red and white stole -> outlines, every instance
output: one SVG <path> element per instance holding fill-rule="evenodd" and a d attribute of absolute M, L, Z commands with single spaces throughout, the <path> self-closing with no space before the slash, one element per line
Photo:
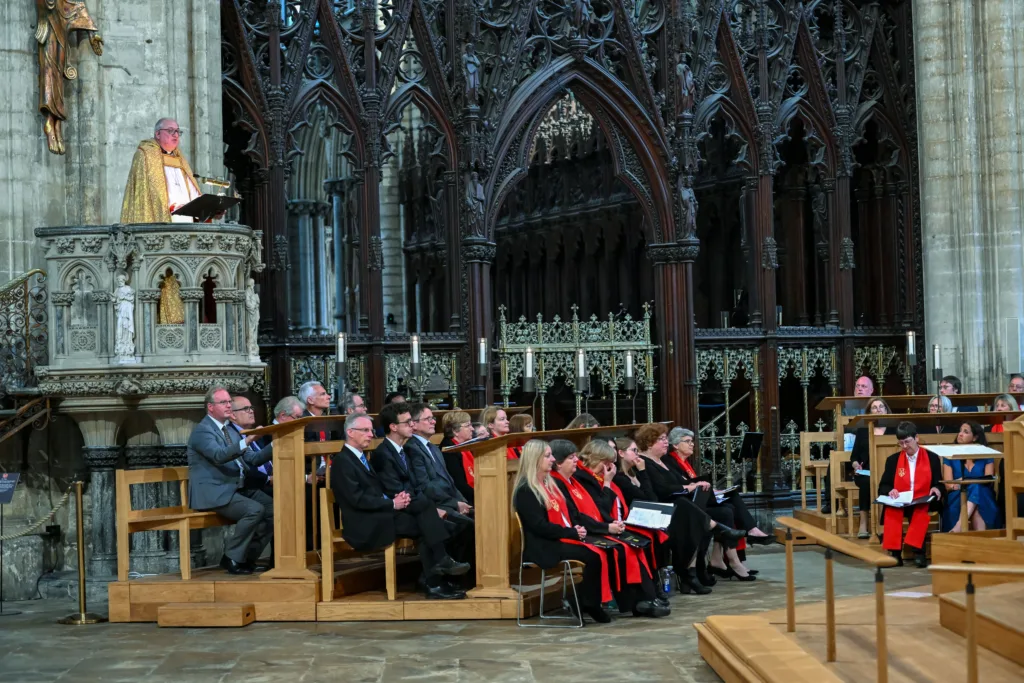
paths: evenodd
<path fill-rule="evenodd" d="M 923 504 L 911 508 L 911 518 L 905 539 L 902 534 L 904 517 L 908 509 L 887 507 L 884 513 L 883 547 L 888 550 L 901 550 L 903 542 L 915 548 L 923 548 L 929 522 L 929 505 Z M 927 496 L 931 488 L 932 473 L 929 453 L 920 447 L 917 453 L 914 474 L 914 488 L 912 494 L 914 499 Z M 910 491 L 910 467 L 906 453 L 901 451 L 897 463 L 893 487 L 900 492 Z"/>
<path fill-rule="evenodd" d="M 557 485 L 545 488 L 549 497 L 547 512 L 548 521 L 556 525 L 567 528 L 573 528 L 569 516 L 568 507 Z M 561 542 L 569 544 L 587 546 L 599 556 L 602 565 L 601 582 L 602 602 L 610 602 L 613 598 L 609 576 L 606 554 L 599 548 L 594 547 L 576 539 L 562 538 Z"/>

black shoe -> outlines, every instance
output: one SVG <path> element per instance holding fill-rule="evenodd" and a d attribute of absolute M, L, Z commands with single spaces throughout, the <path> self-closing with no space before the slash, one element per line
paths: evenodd
<path fill-rule="evenodd" d="M 443 583 L 436 586 L 427 586 L 424 591 L 426 599 L 447 600 L 457 600 L 466 598 L 465 592 L 452 590 Z"/>
<path fill-rule="evenodd" d="M 831 507 L 830 503 L 824 503 L 822 506 L 821 510 L 822 514 L 830 514 L 831 512 Z"/>
<path fill-rule="evenodd" d="M 734 578 L 740 581 L 748 582 L 757 580 L 753 574 L 749 574 L 746 576 L 739 576 L 731 566 L 724 570 L 720 568 L 711 566 L 710 569 L 715 575 L 726 579 L 730 579 Z"/>
<path fill-rule="evenodd" d="M 753 569 L 749 569 L 747 570 L 749 575 L 755 576 L 759 574 L 759 570 Z"/>
<path fill-rule="evenodd" d="M 672 611 L 668 608 L 657 605 L 656 601 L 644 601 L 636 602 L 636 604 L 633 608 L 633 616 L 645 616 L 655 618 L 668 616 Z"/>
<path fill-rule="evenodd" d="M 689 571 L 693 571 L 700 584 L 707 587 L 711 587 L 717 584 L 717 578 L 708 572 L 708 563 L 704 560 L 697 562 L 696 566 Z"/>
<path fill-rule="evenodd" d="M 710 588 L 698 579 L 694 571 L 690 569 L 684 574 L 677 574 L 677 587 L 680 593 L 685 594 L 691 594 L 704 595 L 712 592 Z"/>
<path fill-rule="evenodd" d="M 771 535 L 763 536 L 751 536 L 749 535 L 745 537 L 748 544 L 761 545 L 771 545 L 775 540 Z"/>
<path fill-rule="evenodd" d="M 897 560 L 897 567 L 901 567 L 904 566 L 902 555 L 902 551 L 891 550 L 890 552 L 891 556 Z"/>
<path fill-rule="evenodd" d="M 586 607 L 582 607 L 583 612 L 596 622 L 599 623 L 610 623 L 612 620 L 610 616 L 599 606 L 588 606 Z"/>
<path fill-rule="evenodd" d="M 712 531 L 715 540 L 719 542 L 727 548 L 735 548 L 739 541 L 746 538 L 746 531 L 737 529 L 733 529 L 720 524 L 718 524 Z"/>
<path fill-rule="evenodd" d="M 914 553 L 914 563 L 917 568 L 923 569 L 927 568 L 929 564 L 926 555 L 923 551 L 919 551 Z"/>
<path fill-rule="evenodd" d="M 247 564 L 239 563 L 226 556 L 223 556 L 219 565 L 226 570 L 229 574 L 236 575 L 250 575 L 254 572 Z"/>
<path fill-rule="evenodd" d="M 654 602 L 659 606 L 664 607 L 662 608 L 670 609 L 671 605 L 668 599 L 661 597 L 656 598 Z"/>
<path fill-rule="evenodd" d="M 453 560 L 450 556 L 446 556 L 443 560 L 438 563 L 433 569 L 433 573 L 437 574 L 441 574 L 449 576 L 460 576 L 466 574 L 470 569 L 470 564 Z"/>

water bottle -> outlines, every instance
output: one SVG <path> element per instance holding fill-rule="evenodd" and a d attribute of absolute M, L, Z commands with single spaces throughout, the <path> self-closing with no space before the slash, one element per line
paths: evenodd
<path fill-rule="evenodd" d="M 668 565 L 661 570 L 662 580 L 662 588 L 664 594 L 670 594 L 672 589 L 672 581 L 673 569 L 671 565 Z"/>

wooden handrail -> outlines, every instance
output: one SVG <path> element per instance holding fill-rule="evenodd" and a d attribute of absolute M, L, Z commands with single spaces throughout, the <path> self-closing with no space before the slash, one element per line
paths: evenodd
<path fill-rule="evenodd" d="M 1024 575 L 1024 566 L 1014 565 L 984 564 L 976 564 L 964 563 L 962 564 L 933 564 L 928 567 L 929 571 L 938 572 L 961 573 L 970 574 L 1001 574 Z"/>
<path fill-rule="evenodd" d="M 798 532 L 812 539 L 818 544 L 876 567 L 893 567 L 897 565 L 897 560 L 888 555 L 830 533 L 822 529 L 789 517 L 782 517 L 777 520 L 778 524 Z"/>
<path fill-rule="evenodd" d="M 786 594 L 787 632 L 796 632 L 795 607 L 795 576 L 793 564 L 793 531 L 797 531 L 825 547 L 826 593 L 826 662 L 836 662 L 836 649 L 833 566 L 833 552 L 839 552 L 864 562 L 875 567 L 876 633 L 876 662 L 878 683 L 888 683 L 888 656 L 884 599 L 884 581 L 881 568 L 898 565 L 896 559 L 850 541 L 790 517 L 781 517 L 776 522 L 786 528 Z"/>

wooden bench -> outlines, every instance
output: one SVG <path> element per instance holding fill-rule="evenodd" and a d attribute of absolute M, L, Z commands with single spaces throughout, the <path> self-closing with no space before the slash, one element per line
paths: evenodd
<path fill-rule="evenodd" d="M 336 546 L 349 550 L 353 550 L 343 538 L 340 520 L 335 519 L 335 500 L 333 492 L 330 488 L 320 489 L 320 517 L 322 542 L 321 555 L 321 575 L 322 601 L 329 602 L 334 599 L 334 563 Z M 385 563 L 385 588 L 389 602 L 397 599 L 397 550 L 401 548 L 410 548 L 414 546 L 413 540 L 405 539 L 398 539 L 383 550 Z"/>
<path fill-rule="evenodd" d="M 188 506 L 188 481 L 189 473 L 187 467 L 170 467 L 133 470 L 116 469 L 116 508 L 118 581 L 127 581 L 130 555 L 129 534 L 148 531 L 177 531 L 179 535 L 180 567 L 182 580 L 191 579 L 190 530 L 230 525 L 235 523 L 213 512 L 191 510 Z M 164 483 L 179 482 L 181 505 L 168 507 L 139 510 L 132 510 L 130 486 L 135 485 Z"/>
<path fill-rule="evenodd" d="M 813 476 L 815 480 L 815 511 L 820 512 L 822 508 L 822 484 L 825 471 L 829 469 L 830 459 L 825 458 L 817 459 L 811 459 L 811 452 L 813 444 L 824 444 L 828 443 L 837 444 L 836 432 L 800 432 L 800 468 L 799 473 L 801 497 L 801 507 L 807 510 L 807 500 L 806 481 L 809 476 Z"/>

